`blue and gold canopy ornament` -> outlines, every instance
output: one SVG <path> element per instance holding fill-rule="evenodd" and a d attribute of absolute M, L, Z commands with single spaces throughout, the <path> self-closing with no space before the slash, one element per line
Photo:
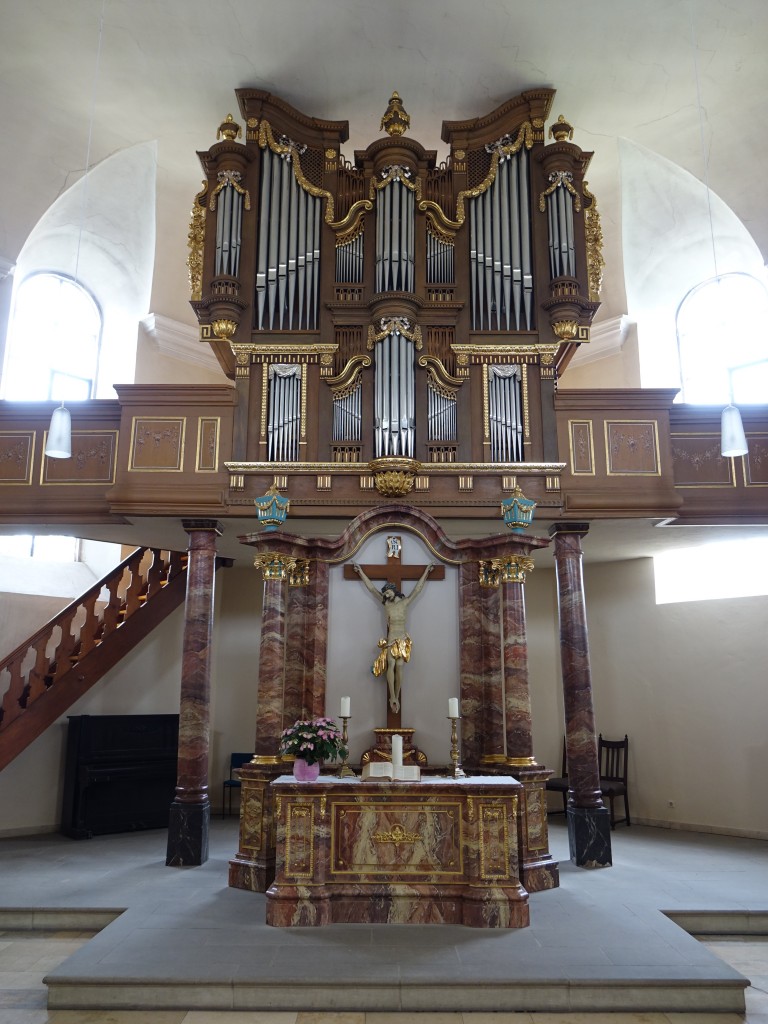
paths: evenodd
<path fill-rule="evenodd" d="M 266 532 L 276 531 L 285 522 L 290 505 L 289 499 L 281 496 L 278 491 L 277 485 L 273 484 L 268 490 L 265 495 L 254 499 L 258 520 Z"/>
<path fill-rule="evenodd" d="M 512 496 L 501 501 L 501 510 L 505 525 L 515 532 L 522 532 L 531 525 L 535 508 L 537 503 L 531 499 L 526 499 L 520 487 L 516 486 Z"/>

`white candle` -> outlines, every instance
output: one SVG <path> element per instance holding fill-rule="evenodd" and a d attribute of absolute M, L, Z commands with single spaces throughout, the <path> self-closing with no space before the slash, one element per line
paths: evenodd
<path fill-rule="evenodd" d="M 340 717 L 345 718 L 350 718 L 350 696 L 342 696 L 340 703 Z"/>
<path fill-rule="evenodd" d="M 401 768 L 403 763 L 403 739 L 401 735 L 396 734 L 393 735 L 391 740 L 392 756 L 392 763 L 394 768 Z"/>
<path fill-rule="evenodd" d="M 459 703 L 457 698 L 453 697 L 449 699 L 449 707 L 448 718 L 459 718 Z"/>

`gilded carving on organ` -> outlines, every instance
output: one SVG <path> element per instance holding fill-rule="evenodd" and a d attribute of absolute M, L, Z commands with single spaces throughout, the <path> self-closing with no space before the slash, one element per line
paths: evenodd
<path fill-rule="evenodd" d="M 410 120 L 396 91 L 381 122 L 387 134 L 347 159 L 342 151 L 349 134 L 348 123 L 310 117 L 262 89 L 237 90 L 241 118 L 248 126 L 244 141 L 232 117 L 220 126 L 224 140 L 200 155 L 206 177 L 204 203 L 198 200 L 190 268 L 202 339 L 217 346 L 216 357 L 240 391 L 237 463 L 280 462 L 295 478 L 308 463 L 357 466 L 353 490 L 358 501 L 376 500 L 378 485 L 358 484 L 361 464 L 384 458 L 407 459 L 418 465 L 536 461 L 555 448 L 553 418 L 543 405 L 554 400 L 549 378 L 533 368 L 529 393 L 525 367 L 559 369 L 588 336 L 599 280 L 599 225 L 594 198 L 583 187 L 590 156 L 567 138 L 572 129 L 563 121 L 555 125 L 555 143 L 546 143 L 544 129 L 555 93 L 544 87 L 513 97 L 487 114 L 443 125 L 444 155 L 427 149 L 405 132 Z M 271 363 L 293 364 L 334 338 L 334 353 L 308 362 L 306 375 L 258 378 L 237 360 L 240 347 L 268 352 Z M 470 502 L 471 478 L 457 471 L 441 500 L 460 506 Z M 390 498 L 413 492 L 412 475 L 400 479 L 381 483 Z M 317 475 L 298 484 L 297 499 L 318 501 Z M 517 366 L 514 379 L 476 370 L 477 365 Z M 587 233 L 572 223 L 583 199 L 589 218 Z M 532 216 L 540 197 L 548 216 Z M 341 502 L 350 496 L 333 482 Z M 429 487 L 418 486 L 426 502 Z M 317 387 L 323 377 L 333 388 Z"/>

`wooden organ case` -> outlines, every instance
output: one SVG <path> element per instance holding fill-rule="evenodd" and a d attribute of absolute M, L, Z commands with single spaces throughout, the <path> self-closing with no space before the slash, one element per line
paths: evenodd
<path fill-rule="evenodd" d="M 219 141 L 200 157 L 206 178 L 194 204 L 190 241 L 190 276 L 201 341 L 210 343 L 238 392 L 227 503 L 247 505 L 273 483 L 288 492 L 306 514 L 355 513 L 387 497 L 404 497 L 438 515 L 480 515 L 518 485 L 541 506 L 559 508 L 561 463 L 557 461 L 554 400 L 557 377 L 580 344 L 587 342 L 597 302 L 601 265 L 599 216 L 584 176 L 591 155 L 572 143 L 572 129 L 562 117 L 545 133 L 554 91 L 540 88 L 515 97 L 484 117 L 443 124 L 442 137 L 450 149 L 445 162 L 406 135 L 410 118 L 395 92 L 380 123 L 385 135 L 347 161 L 340 151 L 348 136 L 348 124 L 308 117 L 267 92 L 241 88 L 236 92 L 244 127 L 229 115 L 219 128 Z"/>

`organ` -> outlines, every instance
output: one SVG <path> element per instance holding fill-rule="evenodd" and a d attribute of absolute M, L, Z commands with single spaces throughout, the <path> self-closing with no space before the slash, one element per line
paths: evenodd
<path fill-rule="evenodd" d="M 363 508 L 380 498 L 410 494 L 444 514 L 467 503 L 491 504 L 524 480 L 526 492 L 542 505 L 559 506 L 559 473 L 554 411 L 556 380 L 580 344 L 586 343 L 598 302 L 601 263 L 599 214 L 584 177 L 591 156 L 572 142 L 573 128 L 561 117 L 545 130 L 555 92 L 546 88 L 522 93 L 481 117 L 443 123 L 444 160 L 408 135 L 411 119 L 395 91 L 380 123 L 384 135 L 346 159 L 347 122 L 311 118 L 264 90 L 240 89 L 236 92 L 243 125 L 229 115 L 219 128 L 218 142 L 200 156 L 206 179 L 195 201 L 190 236 L 190 276 L 201 341 L 209 343 L 239 392 L 230 473 L 230 502 L 248 502 L 275 481 L 311 508 Z"/>

